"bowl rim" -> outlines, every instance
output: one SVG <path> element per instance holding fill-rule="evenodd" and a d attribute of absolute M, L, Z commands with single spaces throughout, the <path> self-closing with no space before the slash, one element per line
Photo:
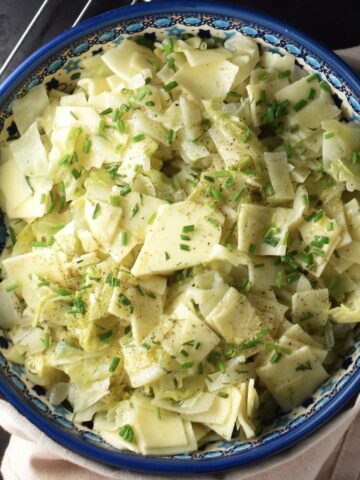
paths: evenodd
<path fill-rule="evenodd" d="M 297 427 L 255 449 L 214 458 L 197 460 L 145 456 L 113 450 L 107 450 L 79 438 L 65 430 L 36 409 L 4 376 L 0 374 L 0 391 L 9 402 L 32 423 L 59 444 L 95 461 L 120 468 L 124 468 L 151 473 L 206 473 L 222 471 L 238 467 L 262 460 L 280 452 L 307 437 L 325 424 L 360 391 L 360 369 L 358 369 L 347 383 L 328 403 Z M 4 102 L 25 79 L 30 74 L 50 57 L 73 41 L 77 40 L 88 34 L 117 22 L 121 22 L 148 15 L 183 13 L 207 13 L 225 17 L 235 17 L 254 24 L 262 25 L 280 34 L 286 35 L 317 55 L 343 77 L 357 97 L 360 97 L 360 79 L 344 61 L 322 44 L 284 22 L 257 11 L 235 5 L 199 0 L 195 2 L 175 0 L 157 0 L 153 2 L 118 8 L 91 18 L 62 33 L 38 49 L 20 64 L 0 85 L 0 105 Z"/>

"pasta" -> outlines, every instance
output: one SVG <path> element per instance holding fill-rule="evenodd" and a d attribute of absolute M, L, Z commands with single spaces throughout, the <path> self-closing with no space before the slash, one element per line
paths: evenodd
<path fill-rule="evenodd" d="M 82 60 L 81 76 L 73 91 L 61 92 L 38 85 L 12 106 L 20 136 L 1 145 L 0 202 L 5 213 L 9 236 L 1 258 L 0 323 L 11 343 L 5 354 L 9 360 L 23 365 L 31 381 L 47 389 L 51 403 L 64 405 L 75 422 L 93 422 L 93 429 L 115 447 L 149 455 L 188 453 L 214 439 L 253 438 L 261 431 L 264 420 L 299 405 L 325 381 L 353 340 L 354 327 L 360 320 L 359 290 L 360 212 L 360 132 L 358 124 L 346 121 L 333 99 L 329 85 L 316 74 L 308 74 L 296 65 L 293 57 L 259 49 L 257 43 L 239 34 L 224 41 L 213 38 L 188 37 L 151 42 L 147 36 L 124 40 L 101 55 Z"/>

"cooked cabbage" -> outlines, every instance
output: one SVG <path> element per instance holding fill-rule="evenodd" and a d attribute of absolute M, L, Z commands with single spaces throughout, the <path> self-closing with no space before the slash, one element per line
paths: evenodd
<path fill-rule="evenodd" d="M 254 41 L 239 34 L 226 40 L 169 37 L 149 47 L 128 38 L 102 55 L 82 60 L 81 76 L 72 92 L 49 91 L 39 85 L 13 104 L 14 118 L 21 136 L 0 146 L 0 204 L 5 212 L 9 235 L 2 259 L 3 279 L 0 286 L 0 325 L 11 344 L 4 353 L 10 361 L 22 363 L 30 380 L 47 388 L 51 404 L 71 403 L 73 422 L 93 421 L 95 431 L 116 448 L 152 455 L 190 453 L 210 439 L 254 438 L 262 429 L 261 418 L 269 396 L 286 412 L 306 399 L 328 376 L 327 370 L 360 321 L 360 209 L 356 190 L 360 188 L 360 126 L 345 121 L 333 100 L 327 83 L 295 66 L 294 57 L 260 49 Z"/>

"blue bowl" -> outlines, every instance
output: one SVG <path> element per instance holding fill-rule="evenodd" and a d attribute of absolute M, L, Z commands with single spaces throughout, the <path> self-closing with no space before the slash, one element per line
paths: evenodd
<path fill-rule="evenodd" d="M 289 53 L 295 56 L 298 64 L 307 71 L 315 71 L 330 84 L 337 102 L 342 107 L 346 117 L 360 120 L 360 80 L 338 57 L 310 38 L 277 20 L 239 7 L 213 3 L 181 1 L 176 0 L 118 9 L 91 19 L 62 34 L 37 51 L 18 67 L 0 86 L 0 140 L 5 140 L 14 136 L 16 129 L 12 119 L 12 101 L 21 96 L 37 84 L 44 83 L 47 88 L 65 89 L 75 83 L 80 74 L 79 65 L 81 58 L 99 54 L 105 49 L 118 44 L 127 36 L 149 33 L 159 38 L 169 35 L 175 36 L 187 32 L 203 36 L 213 35 L 222 38 L 229 38 L 239 32 L 252 38 L 266 48 L 282 53 Z M 340 369 L 306 401 L 290 413 L 280 417 L 265 429 L 259 438 L 249 441 L 216 442 L 195 453 L 163 457 L 147 457 L 117 450 L 85 426 L 73 424 L 66 408 L 50 406 L 42 387 L 33 385 L 26 377 L 22 367 L 6 361 L 2 353 L 8 346 L 5 337 L 0 337 L 0 391 L 23 415 L 55 441 L 91 459 L 114 466 L 155 473 L 193 473 L 222 471 L 255 462 L 279 452 L 306 437 L 330 420 L 360 389 L 360 338 L 344 360 Z M 0 240 L 4 241 L 6 233 L 5 227 L 0 220 Z"/>

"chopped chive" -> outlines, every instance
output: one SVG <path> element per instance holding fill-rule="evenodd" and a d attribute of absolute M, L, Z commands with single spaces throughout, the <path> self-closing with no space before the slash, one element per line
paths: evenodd
<path fill-rule="evenodd" d="M 12 226 L 9 226 L 9 233 L 12 244 L 15 245 L 17 239 L 16 236 L 15 232 Z"/>
<path fill-rule="evenodd" d="M 312 100 L 314 99 L 316 94 L 316 90 L 314 88 L 310 88 L 308 92 L 307 100 L 308 98 L 308 100 Z"/>
<path fill-rule="evenodd" d="M 167 68 L 168 68 L 174 71 L 174 72 L 176 71 L 175 62 L 175 61 L 174 57 L 169 56 L 167 59 Z"/>
<path fill-rule="evenodd" d="M 293 105 L 293 110 L 296 112 L 298 112 L 304 108 L 307 104 L 308 102 L 306 101 L 308 100 L 302 99 Z"/>
<path fill-rule="evenodd" d="M 221 398 L 227 398 L 230 396 L 225 392 L 220 391 L 220 392 L 217 393 L 217 397 L 218 396 Z"/>
<path fill-rule="evenodd" d="M 168 260 L 170 259 L 170 254 L 169 256 L 168 252 L 164 252 L 165 254 L 165 259 Z"/>
<path fill-rule="evenodd" d="M 116 370 L 120 362 L 120 358 L 116 356 L 117 357 L 114 357 L 111 363 L 109 368 L 109 372 L 114 373 Z"/>
<path fill-rule="evenodd" d="M 119 118 L 120 114 L 120 112 L 118 108 L 116 108 L 113 113 L 112 118 L 112 122 L 116 123 Z"/>
<path fill-rule="evenodd" d="M 70 296 L 72 295 L 72 291 L 65 288 L 59 288 L 56 293 L 61 296 Z"/>
<path fill-rule="evenodd" d="M 275 191 L 272 184 L 271 183 L 270 181 L 265 187 L 265 191 L 267 196 L 271 196 L 275 195 Z"/>
<path fill-rule="evenodd" d="M 144 343 L 140 345 L 142 346 L 141 347 L 147 350 L 150 350 L 151 349 L 151 345 L 147 344 L 149 343 Z"/>
<path fill-rule="evenodd" d="M 147 221 L 147 224 L 150 225 L 153 223 L 156 217 L 157 213 L 155 212 L 153 212 L 149 217 Z"/>
<path fill-rule="evenodd" d="M 160 69 L 160 65 L 156 62 L 150 61 L 148 58 L 147 61 L 150 65 L 154 72 L 158 72 Z"/>
<path fill-rule="evenodd" d="M 130 194 L 131 190 L 130 186 L 126 185 L 122 186 L 119 190 L 120 197 L 121 196 L 126 196 L 129 192 Z"/>
<path fill-rule="evenodd" d="M 187 225 L 182 227 L 182 232 L 185 233 L 189 233 L 194 231 L 195 229 L 195 225 Z"/>
<path fill-rule="evenodd" d="M 309 77 L 307 77 L 306 81 L 309 83 L 313 82 L 314 80 L 318 79 L 318 74 L 316 73 L 311 74 Z"/>
<path fill-rule="evenodd" d="M 126 441 L 130 443 L 132 443 L 134 439 L 134 433 L 132 428 L 130 425 L 126 424 L 127 425 L 123 425 L 119 430 L 119 435 Z"/>
<path fill-rule="evenodd" d="M 176 81 L 172 81 L 172 82 L 167 83 L 169 84 L 164 85 L 163 89 L 167 92 L 170 92 L 171 91 L 178 86 L 178 83 Z"/>
<path fill-rule="evenodd" d="M 324 213 L 323 210 L 320 210 L 320 211 L 316 213 L 313 219 L 314 222 L 318 222 L 321 218 L 323 218 Z"/>
<path fill-rule="evenodd" d="M 275 283 L 276 287 L 280 288 L 282 285 L 283 279 L 283 275 L 282 271 L 278 271 L 276 275 L 276 278 Z"/>
<path fill-rule="evenodd" d="M 122 246 L 126 246 L 128 243 L 128 238 L 127 233 L 128 232 L 125 231 L 121 232 L 120 239 L 120 245 Z"/>
<path fill-rule="evenodd" d="M 325 91 L 330 92 L 330 87 L 328 83 L 324 81 L 321 81 L 319 85 L 321 89 L 323 89 Z"/>
<path fill-rule="evenodd" d="M 128 104 L 122 104 L 120 108 L 120 112 L 121 114 L 125 112 L 128 112 L 130 109 L 130 105 Z"/>
<path fill-rule="evenodd" d="M 187 357 L 189 355 L 187 351 L 183 349 L 179 352 L 184 356 Z"/>
<path fill-rule="evenodd" d="M 109 113 L 113 113 L 113 109 L 110 107 L 100 112 L 100 114 L 101 116 L 111 114 Z"/>
<path fill-rule="evenodd" d="M 295 282 L 300 279 L 300 273 L 298 272 L 292 272 L 286 276 L 287 285 Z"/>
<path fill-rule="evenodd" d="M 141 294 L 139 295 L 144 296 L 144 294 L 139 284 L 138 283 L 135 287 L 136 290 L 138 294 Z"/>
<path fill-rule="evenodd" d="M 83 131 L 84 130 L 80 127 L 78 127 L 74 129 L 73 132 L 74 132 L 73 134 L 76 139 Z"/>
<path fill-rule="evenodd" d="M 128 306 L 132 303 L 131 302 L 125 295 L 121 293 L 119 296 L 119 302 L 123 305 Z"/>
<path fill-rule="evenodd" d="M 280 79 L 289 77 L 291 75 L 291 71 L 290 70 L 286 70 L 278 73 L 278 78 Z"/>
<path fill-rule="evenodd" d="M 269 73 L 265 71 L 263 71 L 257 76 L 258 80 L 266 82 L 267 81 L 269 77 Z"/>
<path fill-rule="evenodd" d="M 243 137 L 243 142 L 246 143 L 248 142 L 251 136 L 252 132 L 250 128 L 246 125 L 245 126 L 245 131 Z"/>
<path fill-rule="evenodd" d="M 33 247 L 36 247 L 43 248 L 48 246 L 48 243 L 45 241 L 33 241 L 32 244 Z"/>
<path fill-rule="evenodd" d="M 242 97 L 240 96 L 242 95 L 237 92 L 233 91 L 229 91 L 227 94 L 227 96 L 232 97 Z"/>
<path fill-rule="evenodd" d="M 101 208 L 100 204 L 98 202 L 95 207 L 92 215 L 92 219 L 96 219 L 100 212 Z"/>
<path fill-rule="evenodd" d="M 123 120 L 121 119 L 120 118 L 117 122 L 117 129 L 120 133 L 124 133 L 125 131 L 125 124 Z M 133 140 L 134 142 L 134 139 Z"/>
<path fill-rule="evenodd" d="M 309 199 L 308 195 L 304 194 L 303 196 L 302 194 L 302 201 L 305 206 L 309 205 Z"/>
<path fill-rule="evenodd" d="M 189 369 L 193 366 L 193 362 L 187 362 L 185 363 L 184 363 L 180 365 L 181 369 Z"/>
<path fill-rule="evenodd" d="M 333 131 L 329 132 L 328 132 L 324 134 L 324 138 L 327 139 L 333 138 L 335 136 L 335 132 Z"/>
<path fill-rule="evenodd" d="M 251 280 L 246 280 L 243 287 L 245 292 L 248 293 L 249 293 L 253 286 L 251 282 L 249 281 Z"/>
<path fill-rule="evenodd" d="M 45 195 L 46 194 L 42 193 L 40 199 L 40 203 L 43 204 L 45 203 Z"/>
<path fill-rule="evenodd" d="M 180 244 L 180 249 L 184 251 L 190 251 L 190 249 L 189 245 L 184 244 Z"/>
<path fill-rule="evenodd" d="M 146 101 L 145 104 L 145 106 L 150 107 L 151 107 L 155 106 L 155 102 L 153 101 Z"/>
<path fill-rule="evenodd" d="M 119 196 L 111 196 L 110 198 L 110 202 L 112 206 L 116 207 L 120 207 L 121 203 L 121 197 Z"/>
<path fill-rule="evenodd" d="M 71 116 L 75 119 L 78 120 L 79 119 L 77 115 L 72 111 L 70 111 Z"/>
<path fill-rule="evenodd" d="M 180 238 L 185 241 L 190 241 L 191 239 L 191 237 L 187 235 L 183 234 L 182 235 L 181 233 Z"/>
<path fill-rule="evenodd" d="M 329 244 L 329 237 L 325 236 L 323 236 L 315 235 L 314 239 L 311 243 L 311 246 L 313 246 L 317 248 L 322 248 L 325 244 Z"/>
<path fill-rule="evenodd" d="M 316 222 L 320 220 L 323 216 L 323 212 L 322 210 L 318 211 L 319 212 L 313 211 L 312 213 L 305 217 L 305 220 L 309 222 L 312 221 Z"/>
<path fill-rule="evenodd" d="M 67 166 L 68 164 L 68 163 L 70 156 L 69 154 L 66 154 L 59 160 L 58 165 L 61 166 Z"/>
<path fill-rule="evenodd" d="M 248 253 L 251 255 L 254 255 L 256 250 L 256 245 L 252 243 L 251 242 L 248 249 Z"/>
<path fill-rule="evenodd" d="M 120 280 L 116 278 L 111 276 L 111 274 L 108 274 L 106 278 L 105 283 L 108 284 L 113 287 L 117 287 L 120 286 Z"/>
<path fill-rule="evenodd" d="M 204 179 L 210 183 L 214 183 L 214 177 L 212 177 L 208 175 L 204 175 Z"/>
<path fill-rule="evenodd" d="M 74 168 L 71 172 L 73 177 L 75 178 L 73 179 L 77 179 L 76 180 L 80 178 L 81 174 L 78 170 Z"/>
<path fill-rule="evenodd" d="M 132 137 L 132 139 L 133 143 L 137 143 L 144 140 L 145 139 L 145 135 L 142 133 L 137 135 L 136 135 Z"/>
<path fill-rule="evenodd" d="M 45 333 L 44 338 L 42 339 L 44 346 L 45 349 L 48 349 L 50 345 L 50 337 L 49 333 Z"/>
<path fill-rule="evenodd" d="M 172 53 L 174 49 L 174 45 L 173 40 L 170 36 L 163 41 L 163 48 L 165 53 L 168 54 Z"/>
<path fill-rule="evenodd" d="M 196 187 L 197 184 L 194 180 L 190 179 L 186 179 L 186 183 L 194 187 Z"/>
<path fill-rule="evenodd" d="M 272 247 L 274 247 L 274 248 L 278 246 L 280 240 L 278 238 L 274 237 L 267 237 L 269 238 L 264 238 L 263 243 L 266 243 Z"/>
<path fill-rule="evenodd" d="M 357 164 L 360 160 L 360 152 L 353 152 L 352 155 L 352 162 L 354 165 Z"/>
<path fill-rule="evenodd" d="M 227 189 L 229 189 L 233 187 L 235 183 L 234 178 L 234 177 L 230 175 L 226 180 L 224 184 L 224 187 Z"/>
<path fill-rule="evenodd" d="M 6 287 L 6 292 L 11 292 L 15 290 L 19 287 L 18 283 L 14 283 Z"/>
<path fill-rule="evenodd" d="M 138 213 L 139 209 L 139 205 L 137 203 L 135 204 L 134 205 L 131 210 L 131 218 L 132 218 Z"/>
<path fill-rule="evenodd" d="M 203 369 L 203 364 L 201 361 L 199 364 L 198 362 L 197 368 L 197 372 L 199 375 L 203 374 L 204 368 Z"/>
<path fill-rule="evenodd" d="M 300 257 L 303 262 L 304 262 L 308 269 L 312 269 L 313 268 L 315 264 L 314 261 L 313 254 L 309 253 L 310 254 L 301 254 Z"/>
<path fill-rule="evenodd" d="M 171 144 L 173 141 L 174 134 L 174 130 L 173 129 L 169 129 L 166 134 L 166 138 L 168 143 Z"/>
<path fill-rule="evenodd" d="M 90 150 L 91 146 L 92 143 L 90 138 L 88 136 L 84 141 L 82 148 L 83 153 L 84 153 L 88 154 Z"/>
<path fill-rule="evenodd" d="M 32 193 L 33 195 L 34 193 L 34 189 L 30 181 L 30 177 L 29 176 L 25 176 L 25 179 Z"/>
<path fill-rule="evenodd" d="M 219 202 L 221 202 L 223 199 L 222 193 L 220 189 L 218 188 L 212 188 L 211 191 L 211 193 L 216 201 Z"/>
<path fill-rule="evenodd" d="M 334 227 L 333 222 L 328 222 L 327 227 L 326 225 L 326 230 L 329 231 L 333 231 L 334 229 Z"/>
<path fill-rule="evenodd" d="M 106 128 L 106 125 L 104 120 L 102 118 L 99 122 L 99 124 L 98 129 L 99 133 L 104 133 Z"/>
<path fill-rule="evenodd" d="M 282 355 L 281 352 L 277 351 L 274 351 L 270 360 L 270 363 L 273 364 L 277 363 L 280 359 Z"/>
<path fill-rule="evenodd" d="M 309 361 L 299 364 L 296 368 L 296 371 L 299 371 L 312 370 L 311 362 Z"/>
<path fill-rule="evenodd" d="M 113 335 L 113 331 L 110 330 L 105 332 L 101 334 L 100 333 L 99 339 L 104 342 L 108 342 L 112 339 Z"/>
<path fill-rule="evenodd" d="M 230 173 L 226 171 L 218 170 L 220 171 L 215 171 L 215 178 L 219 178 L 226 177 L 230 175 Z"/>
<path fill-rule="evenodd" d="M 134 100 L 139 102 L 143 100 L 145 96 L 153 94 L 152 93 L 148 87 L 142 87 L 144 88 L 140 89 L 139 93 L 133 97 Z"/>
<path fill-rule="evenodd" d="M 285 141 L 284 144 L 284 149 L 287 157 L 289 160 L 292 156 L 293 147 L 289 141 Z"/>
<path fill-rule="evenodd" d="M 85 309 L 85 304 L 80 295 L 77 291 L 74 298 L 74 303 L 73 307 L 71 311 L 74 314 L 85 314 L 86 308 Z"/>

